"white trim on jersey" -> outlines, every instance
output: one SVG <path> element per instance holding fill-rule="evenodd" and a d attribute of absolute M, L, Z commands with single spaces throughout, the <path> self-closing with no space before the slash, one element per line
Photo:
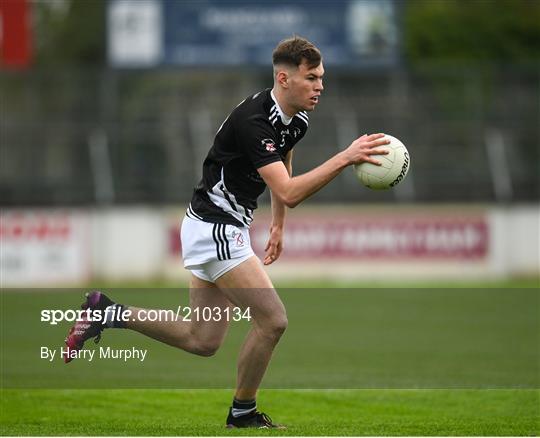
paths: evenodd
<path fill-rule="evenodd" d="M 307 114 L 307 112 L 303 111 L 296 114 L 296 116 L 297 116 L 303 121 L 306 123 L 306 126 L 309 126 L 309 118 Z"/>
<path fill-rule="evenodd" d="M 222 167 L 221 172 L 221 180 L 216 183 L 208 193 L 210 200 L 217 206 L 240 222 L 248 226 L 250 225 L 253 219 L 253 214 L 252 210 L 246 208 L 239 204 L 233 194 L 227 190 L 224 181 L 224 171 Z"/>
<path fill-rule="evenodd" d="M 277 108 L 275 104 L 274 104 L 271 109 L 269 119 L 273 126 L 275 126 L 275 122 L 276 122 L 279 115 L 278 109 Z"/>
<path fill-rule="evenodd" d="M 278 101 L 274 94 L 273 90 L 271 90 L 270 94 L 273 101 L 278 111 L 278 115 L 280 116 L 281 120 L 282 123 L 286 126 L 288 126 L 291 122 L 294 116 L 293 117 L 286 115 L 280 106 Z M 272 109 L 274 108 L 273 106 Z"/>
<path fill-rule="evenodd" d="M 203 218 L 202 217 L 195 213 L 191 206 L 191 202 L 188 206 L 186 213 L 186 215 L 192 219 L 197 220 L 201 220 L 202 222 Z"/>

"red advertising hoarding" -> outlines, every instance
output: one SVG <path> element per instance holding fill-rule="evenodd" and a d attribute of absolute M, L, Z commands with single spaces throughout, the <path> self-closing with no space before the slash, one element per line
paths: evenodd
<path fill-rule="evenodd" d="M 60 210 L 9 210 L 0 212 L 0 283 L 2 287 L 8 286 L 23 287 L 43 287 L 68 283 L 75 284 L 87 281 L 90 275 L 91 266 L 90 237 L 90 221 L 88 216 L 84 214 Z"/>
<path fill-rule="evenodd" d="M 312 214 L 290 215 L 286 221 L 284 248 L 281 259 L 309 261 L 342 259 L 347 260 L 361 259 L 397 261 L 401 260 L 414 261 L 480 261 L 488 258 L 490 232 L 487 216 L 483 214 L 438 214 L 427 212 L 397 214 L 387 213 L 377 214 L 346 213 L 334 216 L 323 214 Z M 266 216 L 256 217 L 250 231 L 252 246 L 257 255 L 263 256 L 269 233 L 268 229 L 270 218 Z M 179 227 L 176 225 L 170 229 L 169 252 L 171 256 L 180 255 Z"/>
<path fill-rule="evenodd" d="M 31 26 L 30 5 L 28 0 L 0 0 L 0 66 L 3 68 L 15 68 L 19 69 L 26 68 L 30 65 L 32 48 L 31 39 Z"/>
<path fill-rule="evenodd" d="M 409 260 L 420 259 L 479 259 L 487 256 L 488 246 L 488 230 L 487 221 L 482 217 L 447 218 L 436 216 L 412 216 L 408 217 L 390 216 L 375 218 L 358 215 L 338 219 L 325 217 L 291 219 L 287 221 L 285 235 L 283 258 L 307 259 L 322 258 L 332 259 L 336 258 L 351 259 L 396 259 L 405 258 Z M 253 225 L 251 232 L 253 247 L 257 254 L 263 254 L 268 235 L 267 227 Z"/>

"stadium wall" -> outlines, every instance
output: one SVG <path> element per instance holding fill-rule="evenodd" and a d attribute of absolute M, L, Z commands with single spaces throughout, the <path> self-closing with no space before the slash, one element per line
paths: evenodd
<path fill-rule="evenodd" d="M 327 205 L 290 210 L 287 218 L 285 250 L 280 260 L 267 269 L 275 280 L 331 279 L 366 280 L 435 279 L 498 279 L 516 276 L 538 276 L 540 263 L 539 250 L 540 206 L 526 205 L 512 207 L 447 205 L 441 206 L 365 206 L 356 208 Z M 143 206 L 100 209 L 4 209 L 0 215 L 1 286 L 53 286 L 83 284 L 96 279 L 111 281 L 131 281 L 157 279 L 186 280 L 189 274 L 182 267 L 179 229 L 184 210 L 180 208 L 152 208 Z M 258 255 L 263 255 L 270 221 L 269 210 L 263 208 L 257 216 L 251 231 L 253 247 Z"/>

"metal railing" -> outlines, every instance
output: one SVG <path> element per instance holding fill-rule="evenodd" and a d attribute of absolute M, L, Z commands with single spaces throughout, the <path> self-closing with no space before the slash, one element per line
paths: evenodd
<path fill-rule="evenodd" d="M 272 84 L 271 72 L 255 70 L 239 71 L 172 70 L 128 71 L 100 70 L 96 71 L 36 71 L 0 74 L 0 148 L 0 197 L 2 205 L 65 205 L 131 203 L 186 203 L 200 175 L 202 160 L 211 144 L 215 132 L 232 108 L 245 97 Z M 372 192 L 359 186 L 351 170 L 346 171 L 312 198 L 310 202 L 494 202 L 539 201 L 540 99 L 540 67 L 450 70 L 442 67 L 408 71 L 380 72 L 327 71 L 323 96 L 317 110 L 310 115 L 310 131 L 295 149 L 295 174 L 307 171 L 348 145 L 355 137 L 367 132 L 387 132 L 401 139 L 409 148 L 412 159 L 411 171 L 403 184 L 388 192 Z"/>

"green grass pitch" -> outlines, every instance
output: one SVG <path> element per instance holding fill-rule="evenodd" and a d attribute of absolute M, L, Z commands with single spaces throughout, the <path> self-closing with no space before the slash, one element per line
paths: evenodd
<path fill-rule="evenodd" d="M 232 391 L 226 390 L 6 390 L 2 396 L 2 435 L 91 435 L 198 436 L 281 435 L 304 436 L 415 436 L 457 435 L 462 436 L 523 436 L 539 435 L 538 417 L 539 400 L 537 391 L 519 390 L 263 390 L 260 395 L 262 407 L 278 420 L 288 426 L 287 430 L 272 431 L 256 430 L 228 430 L 224 428 L 226 410 Z"/>
<path fill-rule="evenodd" d="M 225 343 L 215 357 L 205 358 L 193 356 L 128 331 L 106 331 L 98 346 L 148 348 L 148 356 L 144 363 L 104 360 L 92 362 L 76 361 L 66 366 L 61 361 L 48 362 L 39 358 L 39 345 L 60 346 L 70 324 L 50 326 L 39 320 L 40 310 L 77 308 L 84 290 L 11 292 L 4 289 L 1 296 L 1 435 L 128 435 L 239 436 L 248 435 L 339 436 L 412 436 L 537 436 L 540 432 L 540 338 L 538 281 L 533 282 L 476 284 L 444 289 L 427 285 L 405 289 L 372 288 L 340 289 L 329 283 L 312 290 L 305 284 L 289 289 L 278 288 L 288 310 L 289 327 L 274 356 L 258 398 L 259 408 L 289 428 L 278 431 L 224 429 L 224 422 L 233 392 L 236 356 L 247 329 L 247 323 L 232 324 Z M 140 306 L 170 308 L 187 303 L 185 292 L 173 289 L 106 289 L 116 300 Z"/>

